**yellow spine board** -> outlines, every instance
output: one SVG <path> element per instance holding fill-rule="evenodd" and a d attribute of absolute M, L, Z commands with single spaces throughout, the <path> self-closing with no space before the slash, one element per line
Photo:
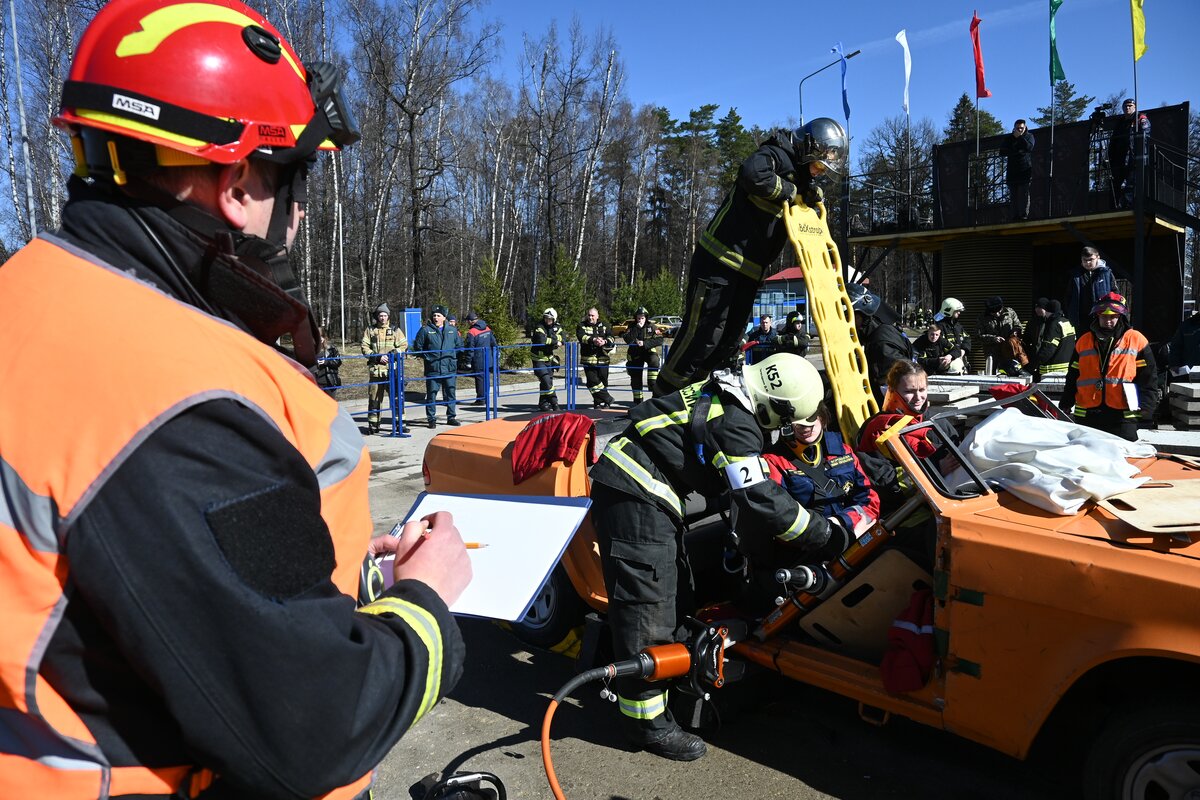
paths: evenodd
<path fill-rule="evenodd" d="M 840 254 L 830 234 L 824 202 L 811 209 L 798 200 L 784 205 L 784 223 L 806 281 L 809 317 L 815 322 L 820 337 L 826 374 L 832 388 L 836 407 L 834 411 L 846 441 L 855 442 L 862 423 L 879 409 L 870 387 L 865 354 L 854 325 L 854 317 L 844 283 Z"/>

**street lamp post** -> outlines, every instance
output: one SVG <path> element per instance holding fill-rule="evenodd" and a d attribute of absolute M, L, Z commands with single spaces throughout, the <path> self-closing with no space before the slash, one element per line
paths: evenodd
<path fill-rule="evenodd" d="M 835 65 L 839 64 L 841 60 L 837 59 L 802 78 L 798 87 L 800 112 L 800 121 L 801 127 L 804 123 L 803 100 L 802 92 L 803 84 L 806 80 Z M 861 48 L 845 56 L 846 60 L 853 58 L 861 53 Z"/>

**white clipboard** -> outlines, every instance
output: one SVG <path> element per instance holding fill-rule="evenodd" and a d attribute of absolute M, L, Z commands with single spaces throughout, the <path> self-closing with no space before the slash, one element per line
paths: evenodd
<path fill-rule="evenodd" d="M 591 500 L 585 497 L 465 495 L 421 493 L 406 516 L 405 521 L 419 519 L 437 511 L 450 511 L 464 541 L 486 544 L 484 548 L 468 550 L 474 577 L 461 596 L 449 609 L 454 614 L 517 622 L 523 618 L 551 574 L 587 513 Z M 391 556 L 380 559 L 386 587 L 392 584 Z"/>

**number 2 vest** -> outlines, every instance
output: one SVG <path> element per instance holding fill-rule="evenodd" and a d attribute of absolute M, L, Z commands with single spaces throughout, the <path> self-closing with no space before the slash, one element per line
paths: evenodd
<path fill-rule="evenodd" d="M 355 595 L 360 564 L 372 529 L 366 496 L 370 462 L 354 423 L 314 385 L 304 369 L 227 323 L 204 314 L 48 235 L 31 242 L 0 268 L 0 337 L 7 349 L 0 370 L 0 568 L 0 616 L 6 629 L 0 648 L 0 798 L 98 798 L 126 795 L 196 795 L 215 779 L 212 773 L 191 764 L 155 768 L 112 765 L 81 718 L 38 672 L 44 651 L 64 613 L 71 567 L 65 556 L 65 531 L 140 439 L 183 410 L 213 399 L 230 398 L 266 416 L 312 467 L 320 486 L 322 515 L 330 530 L 336 554 L 334 582 L 344 593 Z M 70 369 L 46 369 L 46 361 L 78 350 L 80 329 L 93 341 L 122 343 L 120 359 L 73 358 Z M 369 785 L 368 775 L 326 797 L 353 798 Z M 146 330 L 171 330 L 171 337 L 143 335 Z M 86 387 L 87 409 L 79 409 L 80 387 Z"/>

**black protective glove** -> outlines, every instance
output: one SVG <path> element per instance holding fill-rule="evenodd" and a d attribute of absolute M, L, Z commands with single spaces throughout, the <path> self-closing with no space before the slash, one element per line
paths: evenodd
<path fill-rule="evenodd" d="M 814 515 L 808 530 L 802 538 L 803 548 L 803 558 L 806 563 L 823 563 L 838 557 L 854 539 L 836 517 L 824 518 Z"/>
<path fill-rule="evenodd" d="M 824 193 L 820 186 L 813 185 L 806 188 L 802 194 L 802 198 L 805 205 L 811 208 L 824 201 Z"/>

